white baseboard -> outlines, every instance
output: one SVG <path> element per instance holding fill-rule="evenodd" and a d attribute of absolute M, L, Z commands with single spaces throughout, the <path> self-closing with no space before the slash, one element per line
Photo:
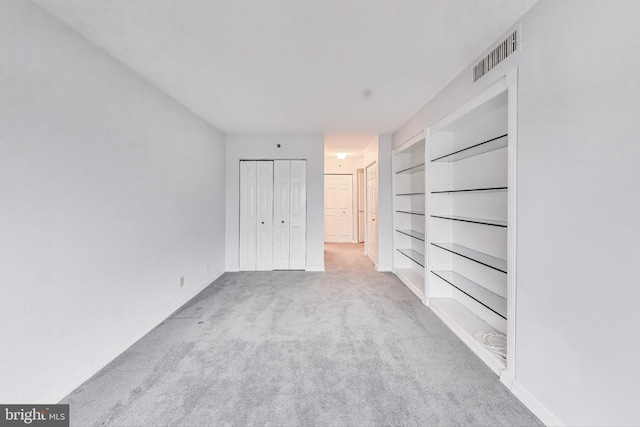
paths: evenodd
<path fill-rule="evenodd" d="M 323 272 L 326 270 L 323 268 L 306 268 L 305 271 L 310 272 Z"/>
<path fill-rule="evenodd" d="M 500 377 L 501 382 L 507 386 L 514 395 L 535 415 L 547 426 L 563 426 L 567 425 L 560 420 L 525 388 L 516 380 L 514 379 L 504 371 Z"/>
<path fill-rule="evenodd" d="M 425 294 L 418 289 L 412 282 L 406 279 L 400 274 L 396 272 L 393 273 L 401 280 L 401 282 L 407 286 L 423 303 L 423 304 L 427 305 L 425 302 Z"/>
<path fill-rule="evenodd" d="M 196 287 L 192 289 L 181 298 L 174 302 L 147 321 L 144 325 L 106 352 L 99 358 L 71 376 L 67 382 L 54 390 L 40 397 L 34 404 L 54 404 L 61 400 L 107 365 L 131 346 L 165 320 L 172 314 L 203 290 L 222 275 L 225 271 L 221 271 L 212 275 Z"/>

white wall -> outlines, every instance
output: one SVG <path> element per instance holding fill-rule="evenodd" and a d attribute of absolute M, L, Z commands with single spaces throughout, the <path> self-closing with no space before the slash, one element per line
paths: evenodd
<path fill-rule="evenodd" d="M 0 403 L 55 402 L 119 353 L 224 270 L 224 135 L 154 88 L 30 2 L 19 0 L 0 1 L 0 260 L 2 344 L 0 348 Z M 185 288 L 179 288 L 179 276 L 186 276 Z"/>
<path fill-rule="evenodd" d="M 388 134 L 377 136 L 366 148 L 364 152 L 364 165 L 366 167 L 377 161 L 378 173 L 378 271 L 392 271 L 393 261 L 393 214 L 392 191 L 392 137 Z M 365 171 L 365 181 L 366 179 L 366 169 Z"/>
<path fill-rule="evenodd" d="M 318 135 L 292 135 L 272 136 L 250 135 L 227 135 L 226 164 L 226 227 L 227 231 L 226 244 L 226 271 L 238 271 L 239 237 L 239 160 L 282 159 L 296 159 L 307 160 L 307 271 L 324 271 L 324 135 Z M 280 149 L 275 146 L 281 144 Z"/>
<path fill-rule="evenodd" d="M 512 68 L 519 66 L 518 101 L 518 166 L 517 283 L 516 392 L 535 408 L 535 398 L 540 404 L 538 411 L 549 422 L 558 421 L 572 425 L 640 425 L 637 403 L 640 399 L 640 343 L 638 337 L 640 291 L 637 265 L 640 258 L 640 233 L 638 187 L 640 180 L 640 121 L 640 55 L 639 3 L 630 1 L 598 2 L 542 0 L 522 20 L 519 51 L 473 85 L 469 67 L 393 136 L 395 147 L 485 89 Z"/>
<path fill-rule="evenodd" d="M 358 193 L 357 170 L 364 168 L 364 157 L 348 157 L 344 160 L 340 161 L 334 156 L 330 157 L 325 157 L 324 170 L 325 174 L 352 174 L 352 184 L 353 188 L 352 201 L 353 222 L 352 229 L 352 241 L 357 243 L 358 235 Z"/>
<path fill-rule="evenodd" d="M 392 271 L 393 257 L 393 205 L 392 182 L 392 136 L 388 134 L 378 136 L 378 174 L 379 178 L 378 189 L 378 215 L 379 227 L 378 231 L 379 253 L 379 263 L 378 267 L 379 271 Z"/>

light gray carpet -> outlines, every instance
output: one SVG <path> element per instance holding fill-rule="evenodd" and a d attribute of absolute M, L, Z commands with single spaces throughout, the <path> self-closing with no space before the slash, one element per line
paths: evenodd
<path fill-rule="evenodd" d="M 362 255 L 362 244 L 327 244 L 325 252 L 327 273 L 287 272 L 227 273 L 70 395 L 62 402 L 70 404 L 71 424 L 77 426 L 163 426 L 270 425 L 274 426 L 391 425 L 542 425 L 500 382 L 497 377 L 392 274 L 376 272 L 369 260 Z"/>

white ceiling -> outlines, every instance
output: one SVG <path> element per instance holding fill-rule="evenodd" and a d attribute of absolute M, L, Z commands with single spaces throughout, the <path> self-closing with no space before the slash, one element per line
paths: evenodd
<path fill-rule="evenodd" d="M 33 0 L 172 97 L 226 133 L 295 133 L 374 134 L 392 132 L 400 126 L 514 23 L 538 0 L 162 0 Z"/>
<path fill-rule="evenodd" d="M 372 143 L 377 136 L 376 134 L 366 135 L 337 135 L 325 134 L 324 139 L 325 157 L 334 157 L 338 153 L 343 153 L 347 154 L 349 158 L 358 157 L 363 157 L 365 148 Z"/>

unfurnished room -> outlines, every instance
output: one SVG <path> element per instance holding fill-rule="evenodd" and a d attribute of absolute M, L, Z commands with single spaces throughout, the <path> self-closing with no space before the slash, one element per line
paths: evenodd
<path fill-rule="evenodd" d="M 325 0 L 0 0 L 0 425 L 117 426 L 454 426 L 640 426 L 639 278 L 640 94 L 640 2 L 629 0 Z"/>

